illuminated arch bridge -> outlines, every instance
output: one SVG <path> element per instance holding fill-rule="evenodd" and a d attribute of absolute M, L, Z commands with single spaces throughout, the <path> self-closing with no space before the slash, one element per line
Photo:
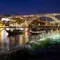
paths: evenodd
<path fill-rule="evenodd" d="M 4 22 L 0 23 L 0 24 L 4 24 L 2 25 L 0 25 L 0 26 L 2 30 L 2 26 L 4 28 L 5 27 L 6 28 L 10 26 L 11 27 L 20 28 L 24 28 L 25 33 L 24 31 L 24 33 L 25 41 L 28 42 L 28 36 L 29 30 L 32 30 L 35 28 L 36 30 L 36 27 L 39 31 L 38 30 L 37 33 L 39 33 L 40 29 L 41 30 L 45 31 L 46 30 L 54 32 L 53 31 L 55 32 L 53 33 L 58 32 L 60 31 L 60 13 L 49 13 L 51 14 L 48 13 L 46 14 L 42 14 L 28 15 L 20 15 L 12 16 L 12 15 L 6 18 L 8 18 L 7 21 L 8 19 L 7 25 L 6 27 L 6 23 L 2 23 Z M 36 31 L 34 32 L 35 34 Z M 9 19 L 11 20 L 8 20 Z M 1 21 L 2 21 L 2 20 L 1 19 Z M 6 22 L 6 21 L 5 20 L 5 22 Z M 19 22 L 19 23 L 18 24 L 18 22 Z M 20 40 L 20 42 L 21 42 L 21 41 Z M 33 32 L 33 31 L 32 31 L 32 32 Z"/>

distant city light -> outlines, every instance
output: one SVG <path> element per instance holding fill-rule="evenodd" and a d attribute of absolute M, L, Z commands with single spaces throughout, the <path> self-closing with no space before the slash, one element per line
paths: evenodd
<path fill-rule="evenodd" d="M 10 21 L 12 19 L 6 18 L 2 18 L 2 21 Z"/>

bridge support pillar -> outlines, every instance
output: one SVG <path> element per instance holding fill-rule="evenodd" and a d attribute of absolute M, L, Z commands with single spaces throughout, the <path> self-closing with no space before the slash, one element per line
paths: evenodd
<path fill-rule="evenodd" d="M 24 39 L 24 35 L 19 35 L 19 44 L 20 46 L 24 44 L 25 40 Z"/>
<path fill-rule="evenodd" d="M 25 28 L 25 42 L 26 44 L 29 40 L 29 35 L 28 37 L 29 31 L 28 33 L 28 28 Z"/>
<path fill-rule="evenodd" d="M 24 32 L 25 38 L 25 42 L 26 44 L 29 40 L 29 35 L 28 37 L 29 31 L 28 32 L 29 28 L 28 27 L 29 25 L 27 20 L 25 20 L 25 27 Z"/>
<path fill-rule="evenodd" d="M 51 33 L 54 33 L 52 28 Z"/>
<path fill-rule="evenodd" d="M 57 27 L 56 32 L 57 34 L 59 32 Z"/>

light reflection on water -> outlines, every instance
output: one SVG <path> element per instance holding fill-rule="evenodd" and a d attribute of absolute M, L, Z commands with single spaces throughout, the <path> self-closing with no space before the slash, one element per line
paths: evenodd
<path fill-rule="evenodd" d="M 42 38 L 35 40 L 37 41 L 30 41 L 30 45 L 34 50 L 34 48 L 38 48 L 38 46 L 42 46 L 41 47 L 45 46 L 45 44 L 51 45 L 53 44 L 60 43 L 60 34 L 58 33 L 54 34 L 47 35 L 49 34 L 44 35 L 44 37 L 40 37 Z M 46 45 L 46 46 L 47 46 L 48 45 Z"/>
<path fill-rule="evenodd" d="M 7 42 L 7 44 L 9 40 L 8 37 L 8 33 L 3 29 L 1 33 L 1 38 L 2 42 Z"/>
<path fill-rule="evenodd" d="M 13 38 L 11 42 L 10 43 L 10 38 L 7 36 L 9 35 L 7 31 L 4 29 L 1 31 L 1 39 L 2 43 L 0 48 L 2 48 L 4 50 L 5 49 L 9 50 L 11 44 L 11 47 L 14 47 L 15 45 L 16 48 L 20 46 L 18 44 L 14 45 L 13 40 Z M 18 40 L 20 38 L 17 36 L 15 36 L 14 39 Z M 12 34 L 12 36 L 13 36 L 13 35 Z M 16 41 L 16 43 L 17 43 L 17 42 Z"/>
<path fill-rule="evenodd" d="M 4 51 L 5 49 L 9 50 L 9 43 L 8 34 L 5 30 L 4 28 L 1 32 L 1 37 L 2 43 L 1 47 Z"/>
<path fill-rule="evenodd" d="M 30 43 L 38 44 L 38 46 L 40 41 L 44 41 L 49 38 L 50 39 L 52 39 L 52 41 L 56 41 L 57 39 L 57 42 L 60 38 L 60 34 L 58 33 L 56 34 L 45 34 L 43 37 L 42 33 L 39 37 L 39 35 L 36 35 L 36 36 L 32 38 L 32 40 L 30 39 L 28 40 L 31 40 Z M 9 46 L 10 42 L 8 37 L 8 33 L 4 30 L 2 30 L 1 35 L 2 35 L 1 40 L 2 40 L 2 44 L 1 48 L 4 48 L 5 46 L 4 46 L 6 42 L 6 49 L 7 49 L 11 46 Z M 21 46 L 18 44 L 14 46 L 13 47 L 17 48 Z M 19 37 L 17 36 L 14 37 L 16 38 L 14 39 L 19 40 Z M 31 48 L 31 46 L 27 44 L 28 45 L 24 47 L 27 47 Z M 21 37 L 23 38 L 22 35 Z M 29 38 L 31 38 L 30 36 Z M 40 36 L 41 36 L 41 37 L 40 38 Z"/>

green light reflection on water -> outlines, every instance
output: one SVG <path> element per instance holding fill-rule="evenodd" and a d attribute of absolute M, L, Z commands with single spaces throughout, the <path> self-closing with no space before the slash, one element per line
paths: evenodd
<path fill-rule="evenodd" d="M 51 45 L 53 45 L 57 43 L 60 43 L 60 34 L 58 32 L 57 34 L 53 34 L 49 35 L 48 34 L 39 39 L 40 40 L 35 41 L 31 41 L 30 44 L 31 47 L 34 48 L 47 47 Z"/>

